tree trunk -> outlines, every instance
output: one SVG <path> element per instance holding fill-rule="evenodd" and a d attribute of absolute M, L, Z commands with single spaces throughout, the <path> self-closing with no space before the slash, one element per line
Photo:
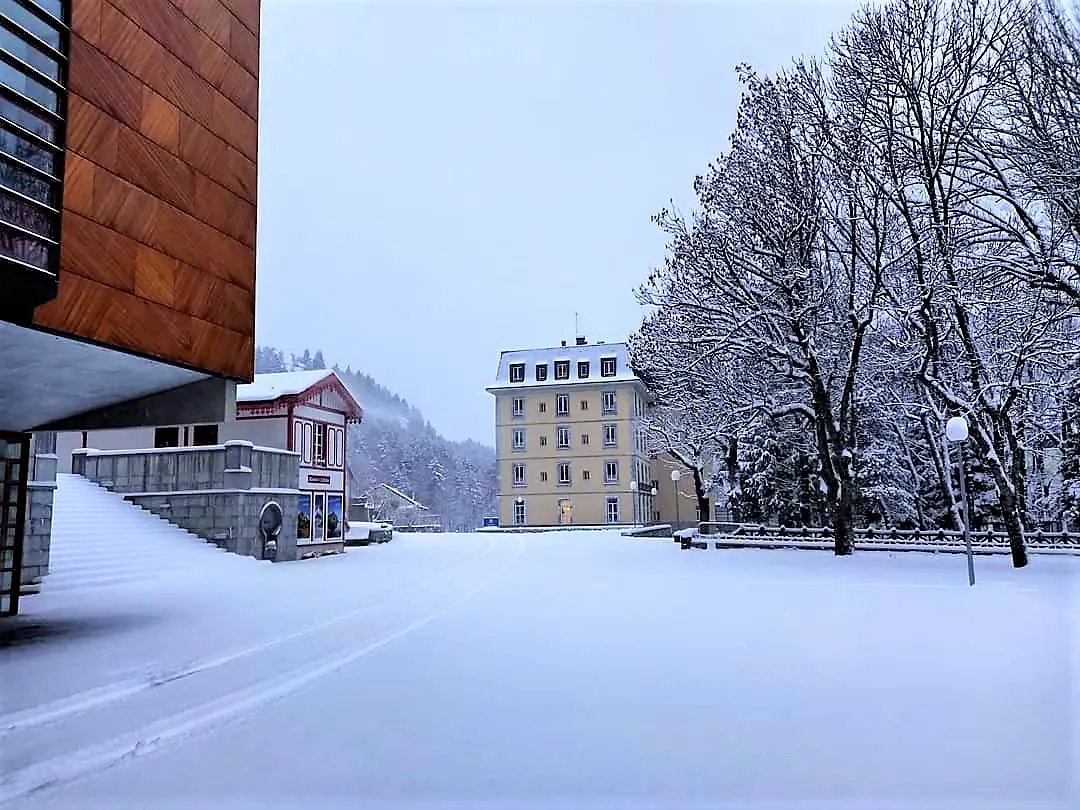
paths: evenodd
<path fill-rule="evenodd" d="M 846 477 L 840 480 L 839 484 L 841 488 L 835 501 L 836 505 L 833 511 L 834 552 L 838 556 L 852 555 L 854 548 L 854 485 L 850 478 Z"/>
<path fill-rule="evenodd" d="M 1011 555 L 1014 568 L 1021 568 L 1029 564 L 1024 539 L 1024 530 L 1015 495 L 1011 492 L 1006 490 L 999 490 L 999 499 L 1002 511 L 1003 520 L 1008 534 Z"/>
<path fill-rule="evenodd" d="M 699 515 L 699 522 L 710 522 L 711 518 L 710 513 L 708 494 L 705 489 L 703 477 L 700 469 L 696 468 L 693 471 L 695 493 Z"/>

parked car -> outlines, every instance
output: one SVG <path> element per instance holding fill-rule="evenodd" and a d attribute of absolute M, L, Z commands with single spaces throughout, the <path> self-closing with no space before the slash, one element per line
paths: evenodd
<path fill-rule="evenodd" d="M 385 521 L 370 522 L 366 521 L 346 521 L 345 544 L 362 546 L 371 543 L 379 543 L 388 542 L 392 539 L 393 531 L 393 524 Z"/>

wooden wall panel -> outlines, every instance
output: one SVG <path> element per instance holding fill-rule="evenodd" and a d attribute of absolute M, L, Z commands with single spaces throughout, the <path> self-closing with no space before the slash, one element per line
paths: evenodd
<path fill-rule="evenodd" d="M 258 90 L 258 0 L 73 0 L 67 147 L 59 297 L 35 312 L 35 322 L 42 326 L 244 381 L 253 376 Z"/>

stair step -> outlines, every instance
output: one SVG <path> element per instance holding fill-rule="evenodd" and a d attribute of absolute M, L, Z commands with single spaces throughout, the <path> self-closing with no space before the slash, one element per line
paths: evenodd
<path fill-rule="evenodd" d="M 251 559 L 229 554 L 216 544 L 171 523 L 167 520 L 80 476 L 61 473 L 58 477 L 53 509 L 53 532 L 50 555 L 50 574 L 43 580 L 45 592 L 62 592 L 142 581 L 150 581 L 162 575 L 174 575 L 222 564 L 225 559 L 231 558 L 229 564 L 247 564 Z"/>

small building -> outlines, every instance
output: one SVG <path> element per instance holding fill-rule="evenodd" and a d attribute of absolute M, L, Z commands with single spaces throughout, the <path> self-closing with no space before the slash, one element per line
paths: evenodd
<path fill-rule="evenodd" d="M 282 503 L 284 515 L 295 516 L 295 538 L 298 557 L 334 552 L 344 548 L 347 477 L 348 426 L 362 422 L 363 409 L 340 378 L 331 370 L 256 374 L 253 383 L 237 385 L 233 418 L 225 422 L 94 431 L 58 433 L 56 453 L 61 472 L 75 471 L 85 475 L 109 467 L 81 461 L 96 456 L 129 454 L 175 456 L 221 448 L 235 442 L 250 443 L 257 453 L 262 449 L 286 451 L 297 468 L 295 489 L 278 493 L 278 497 L 296 498 L 296 505 Z M 152 490 L 126 492 L 130 500 L 146 499 L 147 504 L 156 504 L 163 496 L 184 494 L 185 498 L 198 497 L 198 491 L 210 485 L 208 477 L 198 478 L 198 465 L 177 462 L 171 482 L 153 481 Z M 167 498 L 172 514 L 163 516 L 210 541 L 232 529 L 232 519 L 205 505 L 199 522 L 189 522 L 177 510 L 178 497 Z M 98 482 L 113 489 L 111 477 Z M 72 456 L 78 460 L 78 470 L 72 468 Z M 290 525 L 286 536 L 291 538 L 294 526 Z"/>
<path fill-rule="evenodd" d="M 391 522 L 398 531 L 441 531 L 439 516 L 432 514 L 429 508 L 412 497 L 384 482 L 372 488 L 365 496 L 370 519 Z"/>

